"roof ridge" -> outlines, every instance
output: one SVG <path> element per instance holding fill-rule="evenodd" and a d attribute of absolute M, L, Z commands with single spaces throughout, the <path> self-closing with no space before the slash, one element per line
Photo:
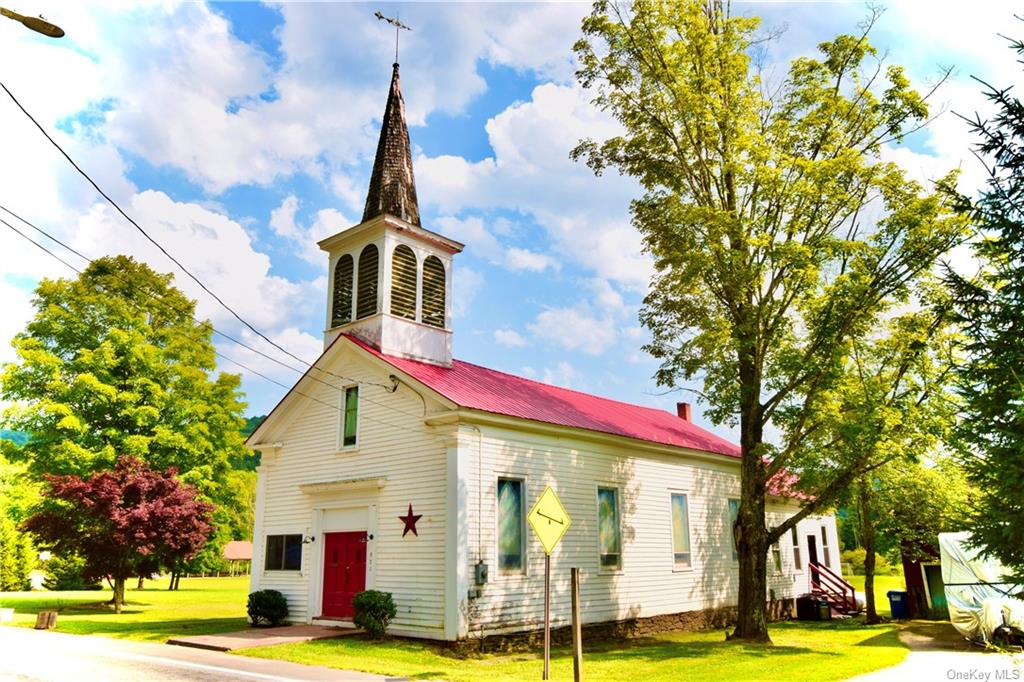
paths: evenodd
<path fill-rule="evenodd" d="M 453 361 L 479 368 L 491 372 L 508 376 L 521 381 L 525 381 L 545 387 L 568 392 L 588 397 L 641 409 L 667 414 L 671 416 L 675 416 L 668 410 L 656 407 L 647 406 L 603 396 L 575 389 L 548 383 L 527 377 L 525 377 L 505 371 L 454 358 Z"/>

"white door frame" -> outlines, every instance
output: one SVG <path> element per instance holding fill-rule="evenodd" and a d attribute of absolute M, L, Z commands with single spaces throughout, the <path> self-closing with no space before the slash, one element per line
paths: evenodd
<path fill-rule="evenodd" d="M 367 532 L 367 540 L 365 589 L 373 589 L 375 585 L 376 562 L 375 539 L 377 531 L 377 504 L 353 503 L 338 501 L 319 504 L 312 509 L 312 535 L 314 542 L 308 587 L 308 610 L 306 622 L 311 623 L 321 615 L 323 592 L 323 571 L 325 534 L 333 532 Z M 345 512 L 353 512 L 353 521 L 345 521 L 344 518 L 325 521 L 325 513 L 334 516 L 331 512 L 337 512 L 343 517 Z M 359 517 L 364 517 L 362 521 L 355 521 Z"/>

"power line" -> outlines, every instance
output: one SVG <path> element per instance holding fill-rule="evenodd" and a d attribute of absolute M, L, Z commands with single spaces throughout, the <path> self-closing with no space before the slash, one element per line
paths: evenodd
<path fill-rule="evenodd" d="M 93 260 L 57 238 L 48 232 L 4 206 L 0 204 L 0 209 L 49 239 L 91 264 Z M 210 325 L 213 332 L 226 339 L 283 367 L 299 374 L 304 374 L 303 370 L 294 367 Z M 307 361 L 306 365 L 317 371 L 332 375 L 346 382 L 377 386 L 391 392 L 394 387 L 373 382 L 361 381 L 317 367 Z M 131 289 L 141 290 L 152 299 L 157 299 L 171 307 L 162 294 L 139 286 L 127 280 L 121 279 Z M 197 318 L 191 311 L 180 308 L 171 308 L 176 312 L 190 315 L 197 324 L 206 324 Z M 314 380 L 338 388 L 314 376 L 310 376 Z M 118 277 L 119 273 L 112 272 L 113 277 Z M 12 227 L 1 218 L 0 222 Z"/>
<path fill-rule="evenodd" d="M 152 302 L 160 303 L 175 312 L 189 315 L 193 321 L 205 327 L 208 323 L 200 320 L 186 310 L 174 307 L 165 297 L 122 278 L 118 272 L 109 273 L 127 285 L 129 289 L 142 292 Z M 336 410 L 340 408 L 303 393 L 263 374 L 215 350 L 216 355 L 254 374 L 287 390 L 329 406 Z M 32 239 L 2 218 L 1 223 L 38 248 L 78 274 L 82 274 L 82 270 L 75 267 L 47 248 Z M 92 264 L 93 260 L 67 245 L 44 230 L 17 215 L 0 204 L 1 209 L 20 220 L 48 238 L 57 243 Z M 226 334 L 209 325 L 212 330 L 225 338 L 282 366 L 298 373 L 303 372 Z M 361 396 L 362 400 L 410 417 L 419 418 L 420 416 L 374 400 L 366 396 Z M 331 374 L 351 383 L 381 387 L 392 393 L 394 387 L 372 382 L 361 381 L 332 373 Z M 343 388 L 309 374 L 311 379 L 341 393 Z M 400 429 L 405 428 L 364 415 L 368 419 Z M 146 313 L 144 308 L 128 298 L 123 300 Z M 113 294 L 99 284 L 93 283 L 96 288 L 108 294 Z M 70 314 L 74 314 L 65 307 L 60 306 Z"/>
<path fill-rule="evenodd" d="M 258 336 L 282 352 L 311 368 L 312 364 L 299 357 L 272 340 L 245 319 L 225 302 L 177 259 L 121 208 L 119 204 L 104 191 L 74 160 L 19 101 L 2 81 L 0 85 L 9 97 L 22 112 L 36 127 L 53 146 L 57 149 L 82 177 L 86 179 L 101 196 L 112 206 L 151 243 L 155 246 L 180 269 L 234 317 Z"/>

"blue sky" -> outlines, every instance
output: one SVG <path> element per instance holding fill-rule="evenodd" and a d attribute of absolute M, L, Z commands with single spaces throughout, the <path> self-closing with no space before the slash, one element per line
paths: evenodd
<path fill-rule="evenodd" d="M 442 3 L 173 3 L 147 4 L 39 2 L 18 9 L 44 15 L 68 31 L 61 42 L 36 36 L 9 20 L 0 24 L 0 79 L 132 215 L 236 309 L 281 345 L 311 360 L 321 348 L 327 267 L 314 242 L 357 223 L 362 207 L 393 57 L 393 32 L 372 17 L 376 9 L 399 16 L 415 30 L 403 35 L 400 59 L 424 226 L 467 243 L 455 266 L 454 354 L 465 360 L 619 399 L 673 409 L 676 400 L 694 400 L 686 391 L 667 394 L 651 380 L 657 363 L 640 350 L 647 337 L 636 318 L 652 268 L 628 219 L 628 201 L 637 194 L 635 182 L 612 174 L 597 178 L 567 157 L 578 138 L 615 134 L 615 123 L 594 108 L 574 81 L 571 47 L 588 4 Z M 874 30 L 874 42 L 923 87 L 946 65 L 956 70 L 939 95 L 936 108 L 969 113 L 984 107 L 972 74 L 1004 85 L 1020 81 L 1020 72 L 997 32 L 1019 35 L 1009 2 L 980 4 L 893 2 Z M 126 251 L 164 272 L 175 269 L 110 210 L 4 98 L 0 103 L 0 203 L 71 241 L 90 257 Z M 787 29 L 771 47 L 770 61 L 781 66 L 837 33 L 854 31 L 867 12 L 863 3 L 734 3 L 735 11 L 763 15 L 765 26 Z M 0 234 L 1 362 L 13 359 L 6 343 L 31 317 L 30 291 L 40 277 L 68 273 L 5 229 Z M 979 186 L 981 174 L 967 150 L 970 139 L 960 121 L 946 111 L 930 127 L 886 154 L 925 180 L 961 165 L 964 190 Z M 181 276 L 176 280 L 218 328 L 261 344 Z M 266 413 L 283 389 L 243 371 L 251 413 Z M 222 352 L 290 386 L 296 375 L 242 349 L 218 342 Z"/>

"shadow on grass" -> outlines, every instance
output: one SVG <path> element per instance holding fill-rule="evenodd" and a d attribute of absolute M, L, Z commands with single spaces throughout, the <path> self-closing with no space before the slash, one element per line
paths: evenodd
<path fill-rule="evenodd" d="M 109 635 L 128 633 L 144 634 L 147 639 L 163 639 L 175 636 L 229 632 L 247 629 L 246 618 L 241 618 L 196 618 L 169 620 L 161 620 L 157 622 L 145 621 L 120 621 L 114 620 L 66 621 L 62 624 L 58 618 L 58 629 L 67 632 L 87 632 L 88 634 Z"/>
<path fill-rule="evenodd" d="M 861 647 L 902 647 L 906 648 L 899 638 L 898 631 L 893 628 L 884 632 L 881 632 L 869 638 L 856 643 L 854 646 Z"/>

